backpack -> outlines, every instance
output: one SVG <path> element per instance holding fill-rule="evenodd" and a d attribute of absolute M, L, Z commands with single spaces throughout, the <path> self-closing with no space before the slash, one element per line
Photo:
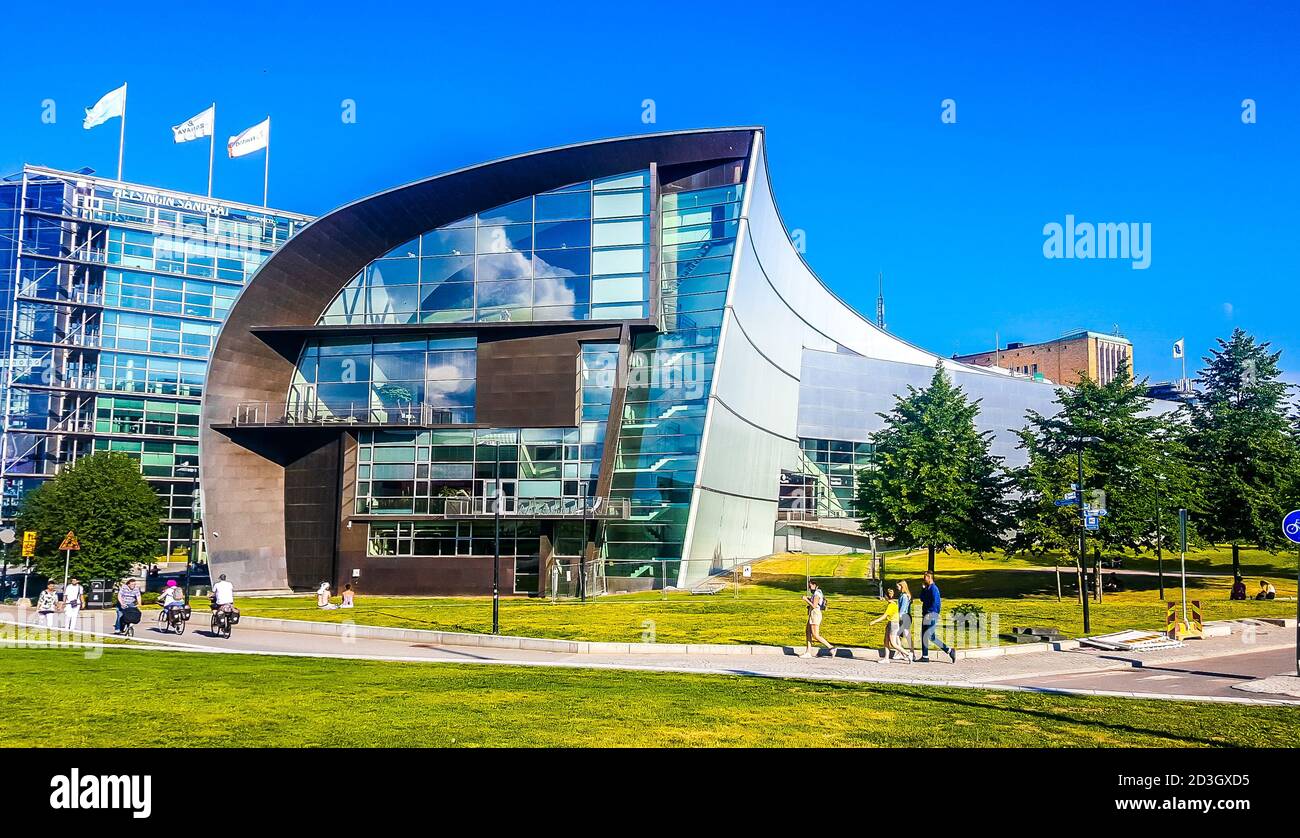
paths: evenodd
<path fill-rule="evenodd" d="M 821 593 L 821 596 L 819 606 L 822 611 L 826 610 L 827 606 L 827 600 L 824 592 L 819 589 L 819 593 Z"/>

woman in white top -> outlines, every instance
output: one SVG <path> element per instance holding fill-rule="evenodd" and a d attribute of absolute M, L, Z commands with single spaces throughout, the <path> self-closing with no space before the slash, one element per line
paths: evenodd
<path fill-rule="evenodd" d="M 76 577 L 72 577 L 64 589 L 63 595 L 64 615 L 64 629 L 68 631 L 75 630 L 78 626 L 79 613 L 84 604 L 85 595 L 84 590 Z"/>
<path fill-rule="evenodd" d="M 806 625 L 806 652 L 800 656 L 807 659 L 813 657 L 812 648 L 814 641 L 823 645 L 829 650 L 831 657 L 835 655 L 836 647 L 820 636 L 819 632 L 825 607 L 825 596 L 815 581 L 810 580 L 808 584 L 809 594 L 802 598 L 807 607 L 808 613 Z"/>

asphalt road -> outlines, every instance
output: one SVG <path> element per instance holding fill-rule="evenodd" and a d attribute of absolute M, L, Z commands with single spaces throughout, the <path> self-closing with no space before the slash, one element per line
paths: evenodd
<path fill-rule="evenodd" d="M 1170 694 L 1238 698 L 1248 694 L 1233 689 L 1233 685 L 1278 674 L 1296 675 L 1296 654 L 1294 648 L 1216 656 L 1165 664 L 1157 664 L 1101 671 L 1012 679 L 999 682 L 1009 685 L 1077 690 L 1094 690 L 1112 692 Z M 1268 694 L 1254 693 L 1262 698 Z"/>

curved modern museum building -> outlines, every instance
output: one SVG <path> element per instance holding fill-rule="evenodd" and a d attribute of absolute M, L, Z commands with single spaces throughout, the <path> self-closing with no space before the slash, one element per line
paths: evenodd
<path fill-rule="evenodd" d="M 761 128 L 666 133 L 579 144 L 504 159 L 393 188 L 338 209 L 308 224 L 262 265 L 236 301 L 214 347 L 204 398 L 200 456 L 209 562 L 247 592 L 352 584 L 369 593 L 488 593 L 497 553 L 502 592 L 544 594 L 682 587 L 780 546 L 852 544 L 853 476 L 870 454 L 870 436 L 898 392 L 926 383 L 940 362 L 970 395 L 983 400 L 980 422 L 996 434 L 996 452 L 1016 462 L 1014 436 L 1028 407 L 1049 412 L 1054 388 L 995 369 L 964 366 L 898 340 L 843 303 L 808 268 L 786 234 L 770 186 Z"/>

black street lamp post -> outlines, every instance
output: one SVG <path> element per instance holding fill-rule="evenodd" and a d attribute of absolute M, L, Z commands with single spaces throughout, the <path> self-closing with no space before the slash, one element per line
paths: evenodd
<path fill-rule="evenodd" d="M 500 442 L 494 446 L 495 458 L 495 488 L 493 501 L 494 511 L 494 552 L 492 598 L 492 635 L 499 634 L 500 563 L 500 526 L 501 506 L 503 499 L 501 495 L 502 485 L 500 475 Z"/>
<path fill-rule="evenodd" d="M 184 591 L 185 601 L 189 602 L 191 594 L 191 580 L 197 561 L 196 546 L 197 548 L 198 508 L 199 499 L 198 492 L 198 466 L 181 466 L 176 469 L 178 473 L 185 470 L 191 477 L 191 523 L 187 556 L 187 567 L 185 575 L 185 586 Z"/>
<path fill-rule="evenodd" d="M 1156 487 L 1155 491 L 1156 497 L 1156 545 L 1159 597 L 1162 602 L 1165 596 L 1164 592 L 1163 571 L 1162 532 L 1162 508 L 1161 487 L 1166 477 L 1162 474 L 1156 476 Z"/>
<path fill-rule="evenodd" d="M 1085 636 L 1091 633 L 1088 594 L 1086 587 L 1086 546 L 1087 514 L 1084 502 L 1084 481 L 1083 452 L 1085 444 L 1098 442 L 1097 437 L 1079 437 L 1077 451 L 1077 478 L 1075 499 L 1079 515 L 1079 548 L 1077 569 L 1079 589 L 1083 610 L 1083 629 Z"/>

